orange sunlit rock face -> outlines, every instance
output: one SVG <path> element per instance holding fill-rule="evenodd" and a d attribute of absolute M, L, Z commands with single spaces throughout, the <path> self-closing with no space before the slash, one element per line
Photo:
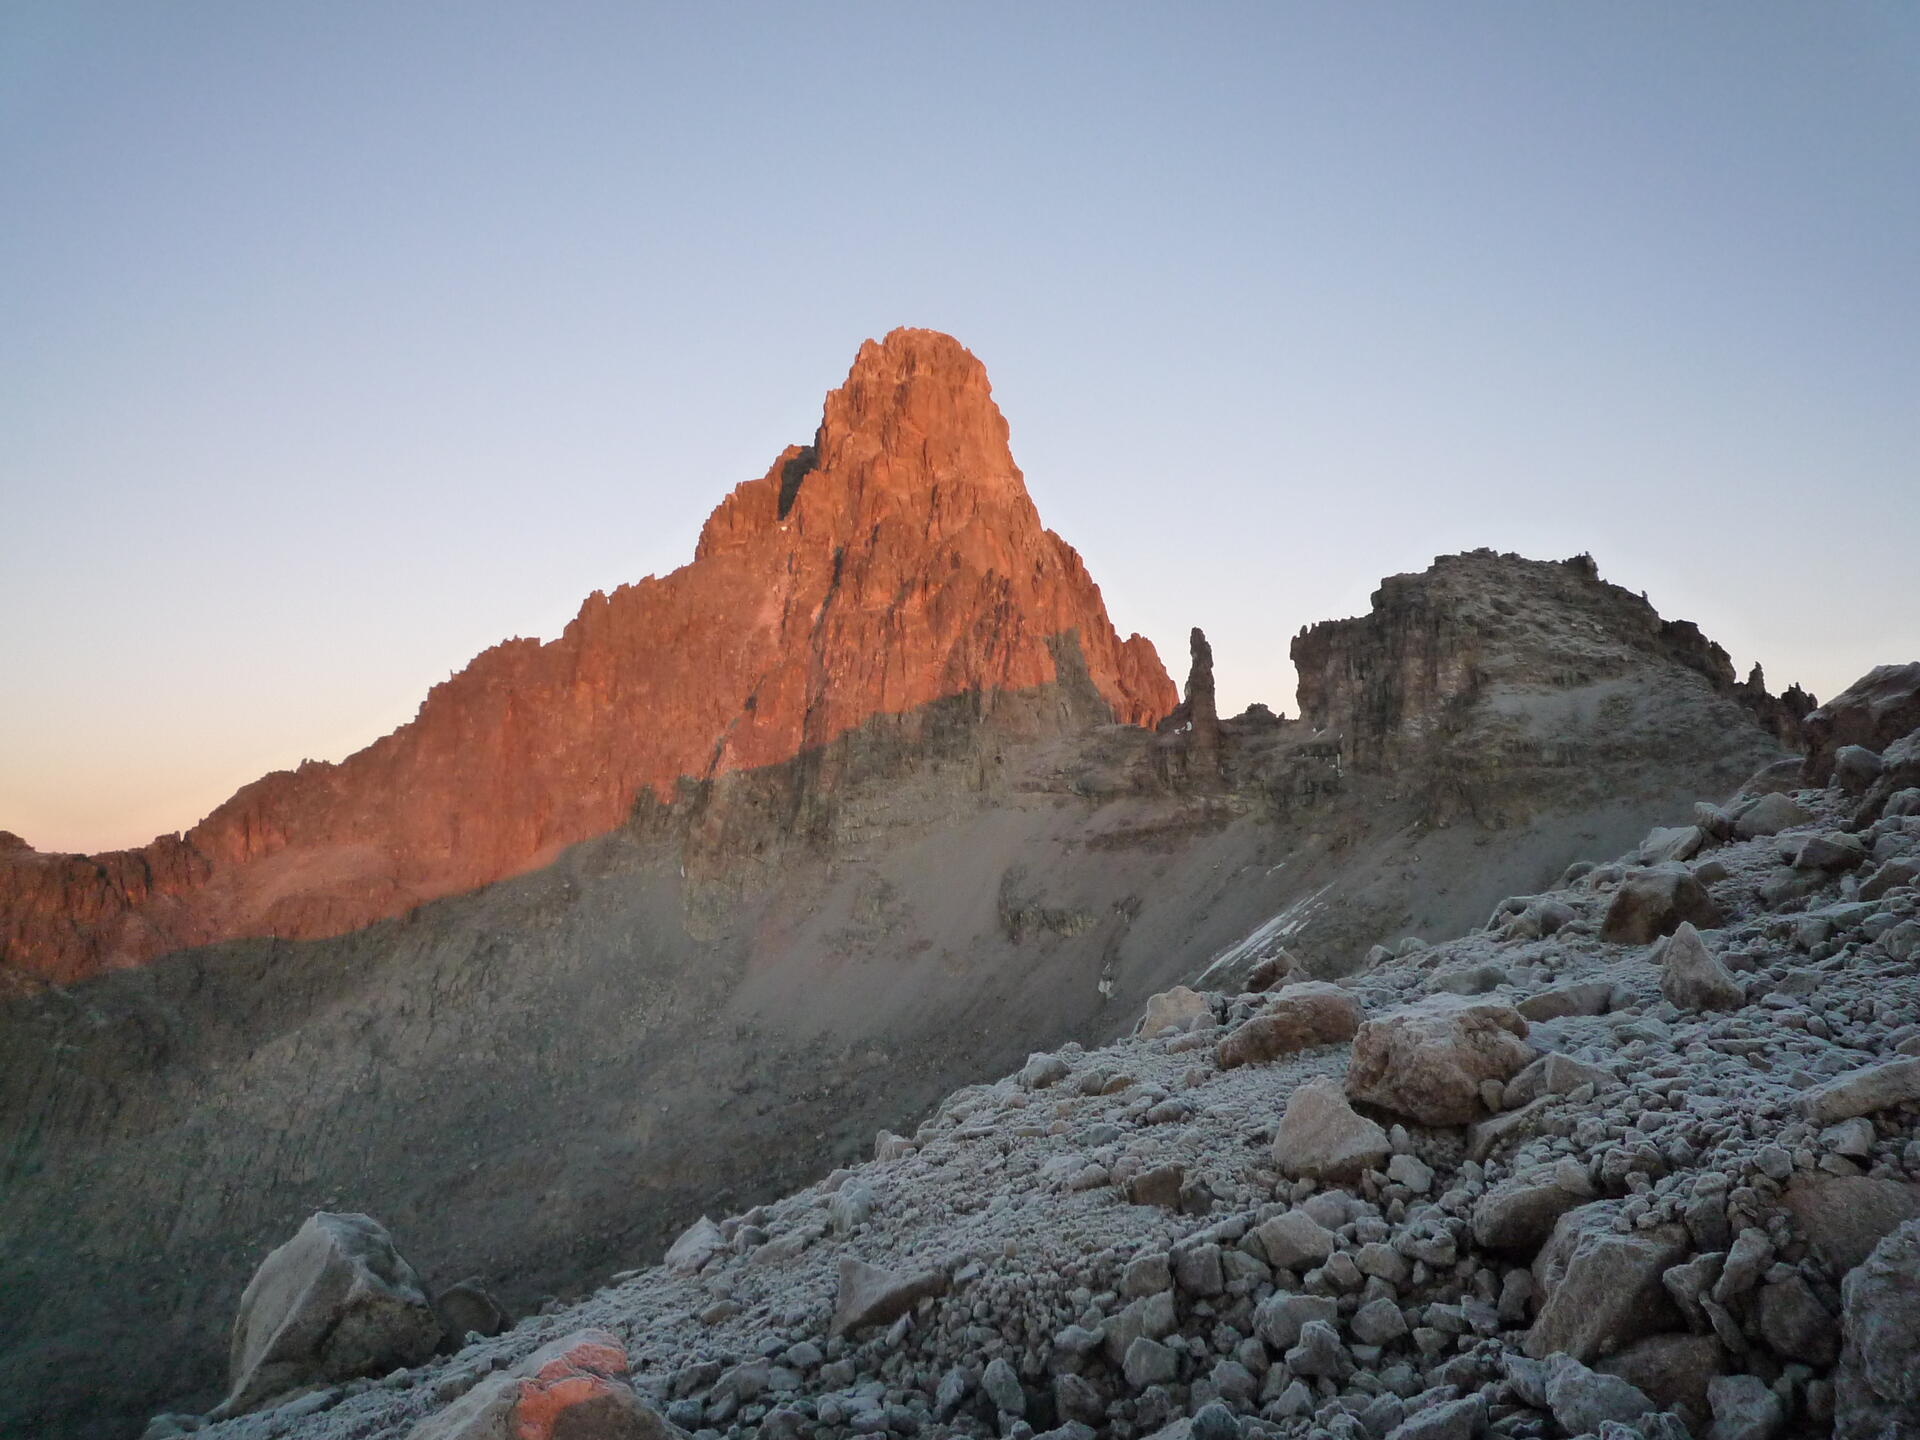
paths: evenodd
<path fill-rule="evenodd" d="M 899 714 L 955 694 L 1031 688 L 1056 679 L 1050 640 L 1074 631 L 1092 681 L 1120 721 L 1151 725 L 1178 698 L 1151 644 L 1138 635 L 1121 642 L 1077 553 L 1038 521 L 981 364 L 952 338 L 929 331 L 900 330 L 862 347 L 845 384 L 829 395 L 814 445 L 788 448 L 764 477 L 738 486 L 707 520 L 691 565 L 588 600 L 558 640 L 498 644 L 428 695 L 415 720 L 338 764 L 312 762 L 247 785 L 184 836 L 94 857 L 47 855 L 0 843 L 0 964 L 61 983 L 183 946 L 246 936 L 331 936 L 546 863 L 562 848 L 619 826 L 643 790 L 667 796 L 676 781 L 784 761 L 878 715 Z"/>

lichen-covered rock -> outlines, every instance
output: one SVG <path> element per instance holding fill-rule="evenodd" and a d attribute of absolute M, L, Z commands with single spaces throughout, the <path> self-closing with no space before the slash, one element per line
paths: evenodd
<path fill-rule="evenodd" d="M 604 1330 L 583 1330 L 553 1341 L 507 1371 L 485 1379 L 444 1410 L 422 1422 L 408 1434 L 407 1440 L 671 1440 L 680 1433 L 634 1391 L 628 1380 L 628 1359 L 619 1338 Z"/>
<path fill-rule="evenodd" d="M 1322 982 L 1306 982 L 1288 986 L 1260 1013 L 1240 1024 L 1216 1046 L 1216 1063 L 1223 1069 L 1273 1060 L 1301 1050 L 1352 1039 L 1363 1021 L 1363 1010 L 1351 990 Z"/>
<path fill-rule="evenodd" d="M 1503 1083 L 1534 1059 L 1535 1050 L 1525 1040 L 1528 1024 L 1511 1006 L 1498 1001 L 1441 994 L 1367 1021 L 1355 1037 L 1345 1090 L 1352 1100 L 1373 1104 L 1428 1125 L 1463 1125 L 1483 1112 L 1481 1086 L 1489 1080 Z"/>
<path fill-rule="evenodd" d="M 218 1413 L 227 1417 L 248 1413 L 289 1392 L 312 1385 L 334 1384 L 419 1363 L 434 1354 L 444 1330 L 415 1271 L 399 1254 L 384 1226 L 363 1214 L 315 1212 L 292 1238 L 267 1256 L 245 1288 L 236 1318 L 229 1357 L 229 1393 Z"/>

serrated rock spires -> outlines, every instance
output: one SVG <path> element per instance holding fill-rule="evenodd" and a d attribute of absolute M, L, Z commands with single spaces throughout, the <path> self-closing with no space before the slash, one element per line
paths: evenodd
<path fill-rule="evenodd" d="M 0 966 L 62 983 L 184 946 L 240 937 L 313 938 L 340 933 L 547 863 L 564 847 L 618 827 L 643 791 L 666 797 L 678 781 L 785 761 L 879 716 L 904 715 L 944 697 L 1030 689 L 1056 681 L 1054 647 L 1071 636 L 1091 682 L 1118 721 L 1149 725 L 1175 706 L 1176 692 L 1149 641 L 1119 638 L 1076 551 L 1039 523 L 981 363 L 951 336 L 907 328 L 863 345 L 844 385 L 829 394 L 813 445 L 788 448 L 761 479 L 737 486 L 707 520 L 692 564 L 589 599 L 558 639 L 498 644 L 430 693 L 413 721 L 339 763 L 311 763 L 252 782 L 184 835 L 92 858 L 0 850 Z"/>

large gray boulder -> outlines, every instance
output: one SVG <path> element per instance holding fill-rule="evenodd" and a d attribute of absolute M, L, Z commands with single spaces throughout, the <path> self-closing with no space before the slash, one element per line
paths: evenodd
<path fill-rule="evenodd" d="M 1822 1126 L 1920 1100 L 1920 1057 L 1902 1057 L 1863 1066 L 1807 1090 L 1799 1098 L 1799 1108 L 1806 1119 Z"/>
<path fill-rule="evenodd" d="M 851 1256 L 842 1256 L 839 1263 L 837 1298 L 829 1333 L 836 1336 L 870 1325 L 888 1323 L 910 1310 L 921 1298 L 945 1293 L 950 1279 L 944 1270 L 936 1269 L 904 1274 L 863 1262 Z"/>
<path fill-rule="evenodd" d="M 445 1332 L 416 1272 L 397 1251 L 387 1230 L 365 1214 L 316 1212 L 289 1241 L 267 1255 L 243 1292 L 232 1337 L 229 1365 L 230 1394 L 215 1413 L 222 1418 L 248 1413 L 292 1392 L 417 1365 L 433 1355 Z"/>
<path fill-rule="evenodd" d="M 1842 1285 L 1842 1352 L 1835 1378 L 1835 1434 L 1838 1440 L 1907 1440 L 1920 1434 L 1920 1221 L 1910 1221 L 1881 1241 L 1866 1261 L 1847 1275 Z"/>
<path fill-rule="evenodd" d="M 1329 983 L 1308 981 L 1288 986 L 1263 1011 L 1242 1023 L 1216 1046 L 1216 1064 L 1222 1069 L 1273 1060 L 1306 1049 L 1352 1039 L 1364 1018 L 1359 1002 L 1351 991 Z"/>
<path fill-rule="evenodd" d="M 1920 1219 L 1920 1186 L 1882 1176 L 1838 1176 L 1815 1173 L 1795 1176 L 1784 1192 L 1782 1202 L 1814 1254 L 1826 1263 L 1836 1279 L 1861 1264 L 1884 1238 L 1910 1220 Z"/>
<path fill-rule="evenodd" d="M 1723 922 L 1722 913 L 1696 877 L 1682 865 L 1666 865 L 1628 870 L 1614 893 L 1602 922 L 1600 938 L 1611 943 L 1646 944 L 1674 932 L 1685 921 L 1702 928 L 1716 928 Z"/>
<path fill-rule="evenodd" d="M 1384 1164 L 1392 1149 L 1387 1134 L 1378 1124 L 1352 1110 L 1336 1081 L 1320 1075 L 1301 1084 L 1292 1093 L 1273 1140 L 1272 1153 L 1276 1166 L 1289 1177 L 1346 1182 Z"/>
<path fill-rule="evenodd" d="M 1481 1088 L 1488 1079 L 1503 1084 L 1533 1060 L 1535 1049 L 1524 1039 L 1529 1025 L 1512 1006 L 1498 1000 L 1438 994 L 1366 1022 L 1355 1037 L 1345 1090 L 1351 1100 L 1373 1104 L 1431 1126 L 1465 1125 L 1483 1113 Z"/>
<path fill-rule="evenodd" d="M 1738 1009 L 1746 1003 L 1746 995 L 1740 984 L 1709 949 L 1691 922 L 1682 922 L 1673 935 L 1659 945 L 1651 958 L 1661 967 L 1660 992 L 1665 999 L 1683 1011 L 1724 1010 Z"/>
<path fill-rule="evenodd" d="M 1541 1359 L 1562 1351 L 1585 1363 L 1610 1353 L 1643 1336 L 1681 1328 L 1681 1318 L 1663 1282 L 1663 1273 L 1682 1259 L 1689 1248 L 1687 1232 L 1677 1224 L 1617 1232 L 1612 1223 L 1619 1207 L 1612 1201 L 1598 1201 L 1569 1212 L 1560 1219 L 1533 1264 L 1534 1284 L 1543 1302 L 1522 1346 L 1526 1354 Z"/>

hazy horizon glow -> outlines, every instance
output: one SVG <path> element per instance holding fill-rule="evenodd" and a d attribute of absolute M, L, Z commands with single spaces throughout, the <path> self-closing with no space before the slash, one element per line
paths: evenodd
<path fill-rule="evenodd" d="M 1295 709 L 1287 645 L 1301 625 L 1362 612 L 1381 578 L 1481 544 L 1546 559 L 1591 551 L 1605 577 L 1700 625 L 1736 662 L 1829 696 L 1875 664 L 1920 658 L 1920 15 L 1909 5 L 1219 6 L 727 7 L 22 3 L 0 17 L 0 775 L 0 825 L 44 849 L 103 850 L 190 826 L 244 782 L 307 758 L 339 759 L 410 718 L 429 687 L 509 635 L 555 636 L 587 595 L 685 564 L 707 511 L 812 429 L 861 340 L 905 323 L 950 331 L 985 361 L 1040 514 L 1083 554 L 1118 628 L 1152 637 L 1177 682 L 1193 623 L 1214 642 L 1222 707 Z"/>

